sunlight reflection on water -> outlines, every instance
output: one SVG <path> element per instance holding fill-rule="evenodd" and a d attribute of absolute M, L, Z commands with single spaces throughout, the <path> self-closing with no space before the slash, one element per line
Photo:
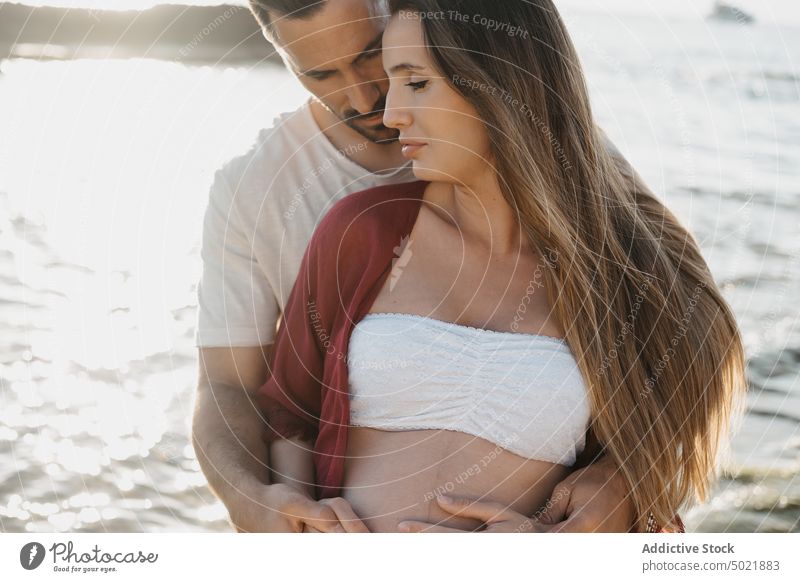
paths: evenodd
<path fill-rule="evenodd" d="M 295 107 L 305 96 L 299 85 L 279 67 L 245 68 L 188 67 L 160 61 L 82 61 L 64 62 L 4 61 L 0 78 L 0 108 L 17 113 L 0 119 L 0 134 L 11 137 L 0 148 L 0 226 L 0 314 L 10 330 L 0 361 L 4 405 L 0 409 L 0 450 L 14 460 L 3 468 L 1 517 L 5 531 L 211 529 L 228 530 L 223 509 L 209 493 L 187 437 L 196 369 L 192 342 L 201 221 L 213 172 L 227 159 L 247 148 L 259 129 L 268 125 L 275 114 Z"/>

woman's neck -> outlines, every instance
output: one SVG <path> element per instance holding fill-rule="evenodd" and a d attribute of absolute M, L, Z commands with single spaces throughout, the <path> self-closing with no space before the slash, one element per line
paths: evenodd
<path fill-rule="evenodd" d="M 529 249 L 526 235 L 522 232 L 517 214 L 502 194 L 496 176 L 492 173 L 466 184 L 456 184 L 444 183 L 432 184 L 430 201 L 436 205 L 440 214 L 461 232 L 466 242 L 471 242 L 482 247 L 493 256 L 500 258 L 507 256 L 514 256 Z"/>

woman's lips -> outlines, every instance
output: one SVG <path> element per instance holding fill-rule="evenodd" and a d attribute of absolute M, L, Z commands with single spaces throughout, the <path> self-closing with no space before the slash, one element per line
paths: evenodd
<path fill-rule="evenodd" d="M 416 142 L 402 142 L 402 147 L 401 152 L 403 156 L 407 158 L 411 158 L 415 156 L 417 152 L 427 145 L 427 144 Z"/>

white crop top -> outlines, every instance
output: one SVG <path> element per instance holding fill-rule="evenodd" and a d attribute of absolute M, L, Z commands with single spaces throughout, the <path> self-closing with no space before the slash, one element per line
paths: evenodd
<path fill-rule="evenodd" d="M 564 340 L 543 335 L 486 330 L 411 314 L 391 313 L 370 313 L 357 323 L 349 342 L 348 364 L 351 425 L 388 430 L 440 429 L 458 431 L 488 440 L 525 458 L 572 466 L 584 447 L 590 412 L 585 384 L 568 345 Z"/>

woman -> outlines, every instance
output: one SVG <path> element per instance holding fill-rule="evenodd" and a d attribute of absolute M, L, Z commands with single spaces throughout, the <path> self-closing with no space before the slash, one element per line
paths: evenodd
<path fill-rule="evenodd" d="M 394 0 L 384 39 L 384 67 L 391 78 L 384 123 L 399 130 L 404 154 L 413 160 L 417 183 L 358 192 L 340 201 L 323 220 L 309 244 L 276 341 L 271 379 L 261 388 L 260 401 L 270 427 L 271 465 L 278 482 L 317 484 L 321 500 L 339 497 L 337 515 L 356 513 L 371 531 L 397 531 L 398 523 L 412 518 L 470 531 L 487 525 L 444 512 L 435 499 L 437 492 L 487 499 L 527 516 L 536 515 L 577 457 L 595 438 L 624 474 L 636 511 L 635 532 L 669 522 L 683 505 L 706 496 L 715 474 L 715 460 L 744 387 L 744 357 L 737 325 L 691 235 L 657 199 L 638 188 L 631 172 L 614 165 L 595 126 L 576 53 L 552 2 Z"/>

